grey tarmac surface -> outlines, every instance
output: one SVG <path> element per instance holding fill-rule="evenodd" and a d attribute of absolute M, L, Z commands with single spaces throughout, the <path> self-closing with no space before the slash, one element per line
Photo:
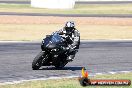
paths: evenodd
<path fill-rule="evenodd" d="M 110 17 L 123 18 L 132 18 L 132 14 L 56 14 L 42 13 L 26 13 L 12 12 L 0 12 L 0 15 L 4 15 L 17 16 L 53 16 L 66 17 Z"/>
<path fill-rule="evenodd" d="M 30 4 L 32 2 L 28 1 L 18 1 L 14 0 L 16 1 L 11 0 L 7 1 L 9 0 L 0 0 L 0 3 L 13 4 Z"/>
<path fill-rule="evenodd" d="M 89 74 L 102 73 L 106 73 L 110 71 L 132 71 L 132 41 L 101 41 L 88 41 L 90 42 L 82 41 L 80 47 L 79 52 L 77 53 L 75 58 L 73 62 L 68 63 L 63 69 L 56 69 L 52 66 L 48 67 L 44 67 L 44 66 L 38 70 L 32 70 L 31 65 L 34 58 L 40 51 L 41 50 L 40 47 L 41 42 L 16 42 L 13 43 L 7 42 L 0 43 L 0 83 L 5 82 L 12 81 L 33 79 L 42 78 L 68 76 L 80 76 L 82 67 L 85 67 Z"/>
<path fill-rule="evenodd" d="M 132 1 L 77 1 L 74 3 L 79 4 L 128 4 L 132 3 Z M 0 3 L 13 4 L 30 4 L 31 2 L 30 0 L 26 0 L 28 1 L 24 0 L 20 0 L 22 1 L 16 0 L 0 0 Z"/>

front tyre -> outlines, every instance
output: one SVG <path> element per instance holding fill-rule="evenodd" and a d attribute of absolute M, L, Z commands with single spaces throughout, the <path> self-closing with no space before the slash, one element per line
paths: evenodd
<path fill-rule="evenodd" d="M 44 57 L 44 52 L 41 51 L 34 59 L 32 63 L 32 69 L 34 70 L 38 70 L 42 65 L 42 61 Z"/>

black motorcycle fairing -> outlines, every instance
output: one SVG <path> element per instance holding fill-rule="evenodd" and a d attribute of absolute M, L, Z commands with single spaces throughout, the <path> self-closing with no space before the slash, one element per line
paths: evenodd
<path fill-rule="evenodd" d="M 38 54 L 38 55 L 34 60 L 32 66 L 33 69 L 38 69 L 42 66 L 48 66 L 53 65 L 57 68 L 61 68 L 63 67 L 68 63 L 67 58 L 69 54 L 69 49 L 67 49 L 68 44 L 66 40 L 66 39 L 63 38 L 63 37 L 56 33 L 52 34 L 54 35 L 45 36 L 47 37 L 42 41 L 41 47 L 42 51 L 41 52 L 43 53 Z M 41 63 L 38 63 L 39 62 Z"/>
<path fill-rule="evenodd" d="M 58 49 L 62 47 L 63 45 L 63 47 L 66 46 L 66 42 L 65 44 L 64 40 L 59 34 L 55 33 L 54 34 L 45 38 L 42 42 L 41 48 L 42 50 L 43 51 L 47 49 Z"/>

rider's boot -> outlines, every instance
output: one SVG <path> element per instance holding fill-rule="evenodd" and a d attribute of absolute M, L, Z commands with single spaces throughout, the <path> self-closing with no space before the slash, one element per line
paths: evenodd
<path fill-rule="evenodd" d="M 73 61 L 73 58 L 74 60 L 75 55 L 70 55 L 67 57 L 67 61 Z"/>

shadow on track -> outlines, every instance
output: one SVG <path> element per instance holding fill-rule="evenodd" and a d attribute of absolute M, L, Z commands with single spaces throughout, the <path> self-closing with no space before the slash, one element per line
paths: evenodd
<path fill-rule="evenodd" d="M 80 70 L 84 67 L 67 67 L 61 68 L 49 67 L 43 68 L 45 67 L 38 69 L 40 70 L 70 70 L 73 71 Z"/>

